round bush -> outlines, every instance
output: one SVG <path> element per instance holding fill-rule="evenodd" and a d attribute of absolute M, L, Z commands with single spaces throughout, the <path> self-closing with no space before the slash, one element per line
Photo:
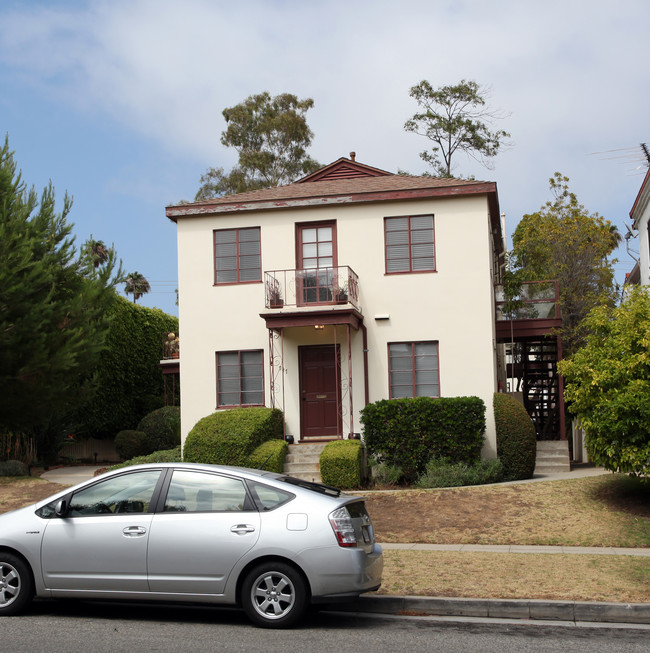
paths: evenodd
<path fill-rule="evenodd" d="M 360 487 L 364 476 L 363 463 L 363 450 L 362 443 L 358 440 L 337 440 L 327 444 L 320 455 L 320 474 L 324 484 L 345 489 Z"/>
<path fill-rule="evenodd" d="M 277 439 L 266 441 L 256 448 L 249 457 L 247 462 L 247 466 L 254 469 L 261 469 L 278 473 L 283 473 L 286 456 L 288 449 L 288 445 L 285 440 Z"/>
<path fill-rule="evenodd" d="M 26 464 L 20 461 L 16 460 L 10 460 L 0 463 L 0 476 L 27 476 L 29 472 Z"/>
<path fill-rule="evenodd" d="M 183 459 L 188 462 L 243 466 L 247 466 L 249 457 L 255 449 L 267 440 L 283 438 L 283 414 L 281 410 L 259 407 L 251 407 L 220 411 L 199 420 L 192 429 L 185 440 L 183 452 Z"/>
<path fill-rule="evenodd" d="M 496 425 L 497 447 L 497 454 L 502 463 L 504 471 L 504 480 L 518 480 L 532 478 L 534 473 L 536 457 L 536 433 L 534 425 L 522 404 L 511 396 L 501 393 L 494 393 L 494 412 Z"/>
<path fill-rule="evenodd" d="M 147 450 L 138 456 L 161 450 L 168 450 L 180 445 L 181 440 L 180 433 L 180 408 L 175 406 L 167 406 L 153 411 L 146 415 L 138 424 L 137 430 L 145 433 L 147 442 Z"/>
<path fill-rule="evenodd" d="M 123 430 L 118 433 L 115 438 L 115 449 L 121 460 L 129 460 L 137 456 L 145 455 L 152 452 L 148 448 L 148 437 L 146 433 L 136 430 Z"/>

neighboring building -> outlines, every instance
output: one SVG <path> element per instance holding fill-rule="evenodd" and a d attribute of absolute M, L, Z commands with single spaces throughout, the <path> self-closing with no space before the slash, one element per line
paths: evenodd
<path fill-rule="evenodd" d="M 285 411 L 286 433 L 298 441 L 350 436 L 362 431 L 358 412 L 368 403 L 387 398 L 414 396 L 478 396 L 485 402 L 487 414 L 485 457 L 497 455 L 492 404 L 497 385 L 494 285 L 501 280 L 503 245 L 496 183 L 491 182 L 397 175 L 356 162 L 352 152 L 350 159 L 342 158 L 293 184 L 166 208 L 166 216 L 177 223 L 178 239 L 180 328 L 182 333 L 181 394 L 183 439 L 199 419 L 220 409 L 242 406 L 275 406 Z"/>
<path fill-rule="evenodd" d="M 630 214 L 633 224 L 633 229 L 637 231 L 639 236 L 640 259 L 626 279 L 627 283 L 634 283 L 644 285 L 650 285 L 650 169 L 649 169 L 642 184 Z"/>

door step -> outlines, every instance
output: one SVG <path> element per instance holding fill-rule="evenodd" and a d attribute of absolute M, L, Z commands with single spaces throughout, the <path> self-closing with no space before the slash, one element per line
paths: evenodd
<path fill-rule="evenodd" d="M 321 483 L 322 482 L 320 472 L 320 455 L 328 442 L 321 443 L 299 444 L 289 445 L 289 450 L 285 460 L 284 473 L 291 476 L 304 480 Z"/>
<path fill-rule="evenodd" d="M 538 441 L 537 445 L 536 462 L 534 474 L 548 475 L 556 473 L 570 472 L 570 458 L 568 441 L 564 440 L 556 441 Z"/>

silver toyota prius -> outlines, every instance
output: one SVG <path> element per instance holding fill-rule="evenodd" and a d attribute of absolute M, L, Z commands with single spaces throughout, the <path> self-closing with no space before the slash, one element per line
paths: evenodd
<path fill-rule="evenodd" d="M 264 627 L 287 627 L 298 622 L 311 604 L 350 599 L 380 587 L 383 562 L 381 547 L 376 543 L 372 523 L 362 498 L 345 495 L 331 487 L 265 471 L 210 465 L 172 463 L 135 466 L 108 473 L 68 489 L 31 506 L 0 515 L 0 616 L 18 614 L 34 597 L 206 602 L 241 606 L 254 624 Z"/>

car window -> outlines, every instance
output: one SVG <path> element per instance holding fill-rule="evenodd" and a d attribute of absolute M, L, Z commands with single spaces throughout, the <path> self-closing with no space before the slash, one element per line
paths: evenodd
<path fill-rule="evenodd" d="M 125 513 L 147 513 L 158 480 L 160 476 L 160 470 L 149 470 L 131 473 L 109 478 L 77 492 L 72 496 L 68 513 L 68 517 L 82 517 L 82 516 Z"/>
<path fill-rule="evenodd" d="M 258 483 L 254 482 L 249 482 L 249 486 L 259 509 L 266 511 L 272 510 L 280 506 L 294 498 L 294 494 Z"/>
<path fill-rule="evenodd" d="M 241 480 L 214 474 L 180 470 L 174 470 L 167 495 L 164 504 L 164 512 L 225 512 L 241 511 L 246 509 L 247 497 L 245 485 Z"/>

